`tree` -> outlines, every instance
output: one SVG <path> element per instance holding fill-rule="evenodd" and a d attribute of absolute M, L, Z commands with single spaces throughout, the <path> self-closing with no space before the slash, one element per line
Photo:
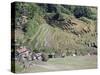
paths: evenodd
<path fill-rule="evenodd" d="M 76 18 L 85 17 L 89 18 L 92 14 L 91 9 L 89 7 L 85 7 L 81 6 L 80 7 L 76 7 L 73 12 L 74 12 L 74 15 Z"/>

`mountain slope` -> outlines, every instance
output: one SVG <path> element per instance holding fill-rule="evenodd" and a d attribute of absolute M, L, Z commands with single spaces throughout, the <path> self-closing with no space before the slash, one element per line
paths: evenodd
<path fill-rule="evenodd" d="M 96 38 L 97 40 L 97 35 L 96 26 L 97 28 L 96 21 L 96 10 L 98 10 L 94 7 L 85 7 L 79 6 L 81 7 L 75 6 L 70 6 L 60 5 L 38 4 L 30 3 L 32 4 L 24 3 L 20 4 L 19 2 L 18 7 L 16 11 L 17 12 L 16 25 L 16 33 L 22 33 L 20 34 L 15 34 L 16 38 L 16 43 L 19 43 L 19 41 L 21 45 L 25 45 L 31 48 L 33 49 L 31 50 L 44 50 L 47 52 L 54 52 L 56 51 L 62 53 L 67 51 L 71 51 L 72 53 L 76 51 L 79 53 L 81 53 L 85 54 L 88 52 L 96 51 L 97 47 L 97 43 Z M 23 9 L 23 14 L 21 9 L 22 5 L 24 6 Z M 18 21 L 17 18 L 20 19 L 21 22 Z M 91 11 L 91 12 L 88 11 L 92 10 Z M 88 12 L 87 13 L 87 14 L 84 13 Z M 78 17 L 78 18 L 76 17 L 77 15 Z M 21 11 L 21 13 L 19 12 Z M 78 10 L 80 11 L 77 11 Z"/>

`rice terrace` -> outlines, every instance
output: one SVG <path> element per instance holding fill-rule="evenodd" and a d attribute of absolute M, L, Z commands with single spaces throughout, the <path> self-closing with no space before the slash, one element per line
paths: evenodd
<path fill-rule="evenodd" d="M 11 71 L 15 73 L 26 73 L 39 72 L 58 71 L 76 70 L 85 69 L 96 69 L 97 67 L 97 47 L 98 49 L 97 42 L 97 7 L 89 6 L 77 6 L 73 5 L 55 4 L 48 4 L 38 3 L 18 2 L 14 2 L 10 5 L 12 6 L 11 9 Z"/>

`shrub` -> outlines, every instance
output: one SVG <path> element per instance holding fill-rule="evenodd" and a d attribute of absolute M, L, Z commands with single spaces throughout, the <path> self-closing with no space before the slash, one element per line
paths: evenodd
<path fill-rule="evenodd" d="M 71 11 L 63 7 L 61 7 L 61 12 L 69 15 L 71 14 Z"/>
<path fill-rule="evenodd" d="M 93 20 L 96 20 L 97 16 L 97 13 L 94 13 L 94 11 L 92 11 L 90 7 L 86 7 L 80 6 L 81 7 L 76 7 L 73 12 L 75 17 L 78 18 L 82 17 L 86 17 Z"/>
<path fill-rule="evenodd" d="M 45 63 L 48 59 L 48 54 L 43 52 L 42 55 L 42 61 L 45 61 Z"/>
<path fill-rule="evenodd" d="M 73 12 L 75 8 L 75 6 L 65 5 L 63 5 L 64 8 L 72 13 L 73 13 Z"/>
<path fill-rule="evenodd" d="M 80 17 L 79 20 L 80 20 L 87 23 L 87 24 L 90 23 L 91 23 L 91 21 L 85 17 Z"/>
<path fill-rule="evenodd" d="M 91 11 L 88 7 L 84 7 L 80 6 L 81 7 L 76 7 L 74 10 L 74 15 L 77 19 L 78 18 L 85 16 L 83 17 L 89 17 L 91 15 Z"/>

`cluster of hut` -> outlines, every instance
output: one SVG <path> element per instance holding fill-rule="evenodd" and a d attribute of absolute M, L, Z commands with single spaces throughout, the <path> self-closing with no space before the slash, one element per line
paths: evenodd
<path fill-rule="evenodd" d="M 67 56 L 77 56 L 82 55 L 80 56 L 84 55 L 88 55 L 89 56 L 98 54 L 95 52 L 88 53 L 90 52 L 86 53 L 88 54 L 80 53 L 78 52 L 80 51 L 75 50 L 74 52 L 66 51 L 68 52 L 56 53 L 58 52 L 47 53 L 44 51 L 38 52 L 40 51 L 36 50 L 32 51 L 32 49 L 26 47 L 26 46 L 22 46 L 18 48 L 15 50 L 15 56 L 14 60 L 21 63 L 23 66 L 24 67 L 28 67 L 33 64 L 33 61 L 37 62 L 35 63 L 42 62 L 47 62 L 49 58 L 59 58 L 57 57 L 62 58 L 63 58 Z"/>

